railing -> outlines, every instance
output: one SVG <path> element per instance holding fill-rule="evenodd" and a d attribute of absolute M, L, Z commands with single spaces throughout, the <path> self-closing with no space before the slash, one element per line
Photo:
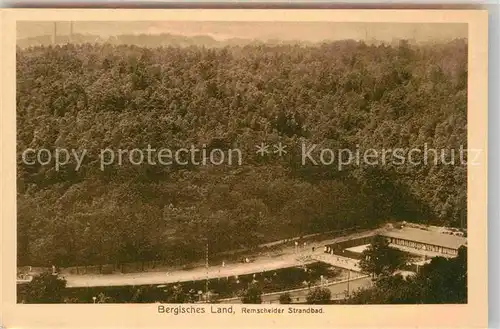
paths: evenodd
<path fill-rule="evenodd" d="M 261 295 L 262 298 L 276 296 L 279 300 L 279 296 L 286 293 L 291 294 L 303 292 L 311 290 L 317 288 L 325 288 L 344 283 L 351 282 L 367 278 L 370 275 L 362 275 L 357 277 L 331 282 L 325 284 L 321 284 L 309 287 L 301 288 L 294 289 L 276 292 L 266 293 Z M 332 295 L 331 300 L 337 300 L 344 299 L 346 295 L 345 291 L 344 293 L 339 293 Z M 231 297 L 233 298 L 220 299 L 219 302 L 224 304 L 225 302 L 229 303 L 232 301 L 236 301 L 240 299 L 239 297 Z"/>

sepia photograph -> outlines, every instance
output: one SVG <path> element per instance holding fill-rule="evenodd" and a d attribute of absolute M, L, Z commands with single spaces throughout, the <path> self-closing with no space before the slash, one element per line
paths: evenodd
<path fill-rule="evenodd" d="M 478 157 L 467 149 L 467 24 L 183 22 L 69 22 L 18 22 L 17 78 L 18 218 L 19 303 L 135 303 L 139 302 L 204 303 L 467 303 L 467 218 L 466 163 Z"/>
<path fill-rule="evenodd" d="M 471 86 L 471 62 L 480 60 L 468 21 L 411 21 L 313 20 L 277 21 L 226 16 L 223 21 L 202 15 L 196 19 L 80 20 L 58 16 L 54 20 L 28 19 L 15 21 L 15 119 L 15 245 L 11 251 L 16 263 L 15 304 L 152 304 L 155 314 L 321 314 L 336 308 L 365 305 L 464 305 L 478 302 L 485 286 L 486 256 L 485 178 L 486 143 L 478 127 L 486 122 L 485 99 L 470 91 L 486 81 L 479 72 L 477 85 Z M 471 99 L 482 101 L 471 124 Z M 471 291 L 471 271 L 477 272 L 475 290 Z"/>

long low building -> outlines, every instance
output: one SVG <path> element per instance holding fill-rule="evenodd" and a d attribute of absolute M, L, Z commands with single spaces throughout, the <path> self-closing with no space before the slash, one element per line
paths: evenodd
<path fill-rule="evenodd" d="M 458 249 L 462 246 L 466 246 L 467 242 L 466 238 L 462 236 L 441 233 L 436 231 L 429 230 L 410 227 L 402 227 L 404 228 L 390 230 L 379 235 L 388 238 L 390 244 L 404 248 L 406 251 L 413 250 L 418 253 L 430 253 L 446 257 L 455 257 L 458 253 Z"/>

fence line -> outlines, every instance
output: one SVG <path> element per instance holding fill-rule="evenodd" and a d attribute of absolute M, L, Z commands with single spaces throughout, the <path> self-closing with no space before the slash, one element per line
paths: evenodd
<path fill-rule="evenodd" d="M 196 262 L 186 266 L 170 263 L 165 259 L 163 260 L 154 260 L 139 262 L 129 262 L 125 263 L 73 266 L 58 268 L 58 272 L 62 274 L 101 274 L 124 273 L 137 273 L 150 271 L 160 267 L 168 266 L 169 270 L 183 270 L 198 266 L 203 266 L 205 263 Z M 343 234 L 349 234 L 362 228 L 355 227 L 354 228 L 309 234 L 303 236 L 290 238 L 262 244 L 258 245 L 256 249 L 264 249 L 285 244 L 290 242 L 309 239 L 320 236 L 325 236 L 338 233 Z M 31 271 L 25 270 L 31 266 L 19 266 L 18 271 L 27 274 L 34 274 L 51 271 L 51 267 L 33 267 Z M 218 256 L 229 255 L 252 251 L 252 248 L 241 248 L 217 253 L 212 256 Z M 366 229 L 368 233 L 372 230 Z"/>
<path fill-rule="evenodd" d="M 317 288 L 322 288 L 329 287 L 340 284 L 344 283 L 351 282 L 363 279 L 364 279 L 371 276 L 369 275 L 362 275 L 357 277 L 338 281 L 325 284 L 322 284 L 304 288 L 300 288 L 282 291 L 276 292 L 266 293 L 261 295 L 262 297 L 277 296 L 287 293 L 290 293 L 301 292 Z M 231 298 L 221 299 L 218 301 L 223 303 L 223 302 L 227 301 L 227 302 L 235 300 L 239 300 L 239 297 L 233 297 Z M 334 296 L 342 295 L 346 295 L 344 294 L 335 294 Z"/>

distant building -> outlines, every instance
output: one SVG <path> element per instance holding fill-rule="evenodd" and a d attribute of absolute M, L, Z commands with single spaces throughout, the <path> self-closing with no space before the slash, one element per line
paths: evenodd
<path fill-rule="evenodd" d="M 324 253 L 345 257 L 357 260 L 361 259 L 363 250 L 367 248 L 371 243 L 376 234 L 372 233 L 361 237 L 332 243 L 326 243 L 324 246 Z"/>
<path fill-rule="evenodd" d="M 466 246 L 467 242 L 466 238 L 462 236 L 446 234 L 435 231 L 409 227 L 402 227 L 404 228 L 391 230 L 380 234 L 388 239 L 390 244 L 394 246 L 409 252 L 414 252 L 418 254 L 424 253 L 436 256 L 455 257 L 458 253 L 458 249 L 462 246 Z"/>

